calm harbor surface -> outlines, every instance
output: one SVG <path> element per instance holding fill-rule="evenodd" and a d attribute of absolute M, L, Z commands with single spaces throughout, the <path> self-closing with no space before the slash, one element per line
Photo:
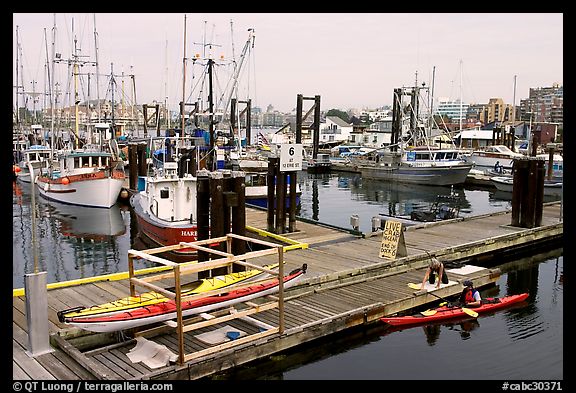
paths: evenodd
<path fill-rule="evenodd" d="M 238 369 L 216 379 L 400 379 L 502 379 L 563 380 L 563 249 L 558 249 L 501 265 L 502 275 L 495 286 L 481 291 L 483 296 L 500 296 L 527 291 L 531 294 L 525 307 L 505 311 L 479 318 L 476 323 L 448 324 L 392 332 L 382 324 L 347 332 L 325 342 L 298 348 L 288 353 L 272 357 L 263 364 Z M 13 288 L 23 287 L 24 274 L 38 270 L 48 272 L 48 283 L 127 271 L 127 251 L 131 248 L 144 248 L 129 206 L 117 205 L 110 209 L 97 209 L 74 207 L 49 202 L 36 195 L 36 231 L 32 237 L 31 212 L 31 197 L 29 185 L 13 184 Z M 371 218 L 380 214 L 403 215 L 432 203 L 438 194 L 448 195 L 450 187 L 418 187 L 375 181 L 364 181 L 356 174 L 338 172 L 314 175 L 299 171 L 298 180 L 302 189 L 302 203 L 299 215 L 308 219 L 350 229 L 350 215 L 358 214 L 361 232 L 370 232 Z M 461 217 L 510 209 L 510 195 L 500 195 L 494 190 L 467 187 L 454 188 L 461 198 Z M 37 245 L 35 254 L 32 247 L 33 240 Z"/>
<path fill-rule="evenodd" d="M 315 380 L 469 380 L 487 381 L 526 380 L 532 381 L 545 380 L 560 381 L 564 379 L 563 356 L 563 261 L 562 250 L 554 250 L 537 256 L 509 262 L 500 266 L 503 273 L 494 286 L 481 290 L 482 297 L 497 297 L 529 291 L 530 295 L 525 306 L 480 316 L 478 319 L 457 323 L 446 323 L 393 331 L 384 324 L 377 323 L 372 327 L 343 332 L 320 343 L 293 349 L 286 354 L 270 357 L 268 361 L 247 367 L 240 367 L 215 379 Z"/>
<path fill-rule="evenodd" d="M 13 183 L 13 288 L 23 287 L 24 274 L 38 270 L 47 272 L 47 283 L 58 282 L 104 274 L 127 271 L 127 251 L 131 248 L 140 249 L 151 247 L 142 241 L 138 232 L 137 223 L 129 206 L 117 203 L 110 209 L 79 207 L 45 200 L 36 193 L 36 230 L 33 237 L 31 221 L 31 190 L 29 184 Z M 419 186 L 378 181 L 362 180 L 358 174 L 339 172 L 323 174 L 309 174 L 304 171 L 296 174 L 302 190 L 301 205 L 298 215 L 313 221 L 325 223 L 351 230 L 350 217 L 358 214 L 360 231 L 366 233 L 371 231 L 373 217 L 381 217 L 380 213 L 390 215 L 409 215 L 411 211 L 426 208 L 435 201 L 438 195 L 448 195 L 451 191 L 450 187 Z M 494 189 L 475 189 L 461 186 L 453 190 L 460 196 L 461 217 L 510 209 L 510 194 L 499 195 Z M 35 241 L 37 245 L 35 255 L 32 245 Z"/>

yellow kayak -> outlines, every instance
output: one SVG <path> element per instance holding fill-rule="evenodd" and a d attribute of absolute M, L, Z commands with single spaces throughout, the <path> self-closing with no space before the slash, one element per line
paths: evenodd
<path fill-rule="evenodd" d="M 99 314 L 112 313 L 155 304 L 170 300 L 163 295 L 154 291 L 150 291 L 136 296 L 130 296 L 111 302 L 88 307 L 77 307 L 57 312 L 60 322 L 67 318 L 85 316 Z M 182 285 L 181 290 L 182 295 L 192 295 L 222 288 L 228 286 L 256 277 L 264 272 L 257 269 L 254 269 L 245 271 L 216 276 L 211 278 L 202 279 L 186 284 Z M 264 268 L 271 269 L 278 267 L 278 263 L 263 266 Z"/>

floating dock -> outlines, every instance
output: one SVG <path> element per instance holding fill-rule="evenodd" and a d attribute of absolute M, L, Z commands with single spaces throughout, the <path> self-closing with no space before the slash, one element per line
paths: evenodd
<path fill-rule="evenodd" d="M 268 241 L 284 245 L 284 273 L 306 264 L 308 268 L 304 279 L 284 292 L 282 306 L 283 322 L 281 331 L 272 334 L 256 336 L 269 327 L 278 324 L 280 310 L 276 308 L 266 309 L 247 318 L 231 318 L 219 324 L 199 328 L 183 334 L 183 348 L 191 356 L 182 364 L 173 361 L 162 367 L 150 367 L 142 362 L 133 363 L 128 356 L 138 342 L 119 333 L 89 333 L 62 323 L 57 318 L 57 311 L 78 306 L 90 306 L 116 300 L 130 295 L 130 284 L 125 276 L 94 278 L 85 283 L 60 287 L 48 290 L 48 311 L 50 339 L 54 352 L 31 357 L 26 352 L 28 344 L 25 297 L 16 291 L 13 300 L 13 379 L 104 380 L 198 379 L 358 326 L 380 323 L 379 317 L 405 312 L 438 301 L 437 297 L 425 291 L 414 291 L 407 286 L 408 282 L 420 282 L 428 265 L 430 254 L 445 262 L 451 282 L 434 291 L 437 296 L 448 297 L 461 292 L 463 280 L 472 279 L 477 287 L 493 285 L 500 275 L 499 269 L 476 266 L 484 262 L 496 260 L 502 256 L 547 245 L 561 245 L 563 230 L 560 202 L 544 204 L 541 226 L 534 228 L 511 227 L 511 212 L 501 212 L 405 227 L 403 233 L 407 255 L 393 260 L 379 257 L 383 235 L 379 232 L 364 236 L 326 226 L 298 221 L 295 232 L 269 236 Z M 163 329 L 142 335 L 147 341 L 164 346 L 174 354 L 179 354 L 180 342 L 174 328 L 166 325 Z M 263 237 L 267 236 L 266 229 L 266 211 L 246 208 L 246 219 L 252 231 Z M 226 329 L 244 333 L 245 337 L 235 340 L 217 338 L 218 334 Z M 263 255 L 250 262 L 261 266 L 276 261 L 274 257 Z M 217 311 L 210 316 L 188 318 L 187 323 L 203 323 L 206 319 L 222 317 Z M 250 306 L 255 307 L 278 297 L 254 299 Z M 250 341 L 251 334 L 258 338 Z"/>

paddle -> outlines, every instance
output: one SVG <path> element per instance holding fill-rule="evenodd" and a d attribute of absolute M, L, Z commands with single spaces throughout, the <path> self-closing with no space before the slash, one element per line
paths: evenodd
<path fill-rule="evenodd" d="M 474 318 L 478 317 L 478 313 L 468 308 L 462 307 L 462 311 Z M 420 285 L 412 283 L 408 283 L 408 285 L 411 289 L 420 290 Z M 432 292 L 427 292 L 438 298 L 447 302 L 448 301 L 444 298 L 439 296 Z M 434 311 L 436 310 L 428 310 L 423 312 Z M 435 312 L 433 314 L 429 314 L 429 315 L 433 315 Z M 428 314 L 423 314 L 423 315 L 427 315 Z"/>

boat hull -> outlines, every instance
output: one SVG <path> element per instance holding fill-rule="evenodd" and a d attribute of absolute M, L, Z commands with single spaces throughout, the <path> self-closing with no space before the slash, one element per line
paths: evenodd
<path fill-rule="evenodd" d="M 169 320 L 177 317 L 175 300 L 170 300 L 128 311 L 124 311 L 100 316 L 76 317 L 65 320 L 67 324 L 92 332 L 112 332 Z M 189 300 L 183 299 L 181 303 L 183 317 L 203 313 L 222 308 L 259 297 L 275 293 L 279 290 L 278 279 L 272 279 L 268 281 L 228 292 L 224 294 L 196 298 Z M 298 280 L 306 271 L 306 265 L 295 270 L 283 278 L 284 288 L 288 288 L 296 284 Z"/>
<path fill-rule="evenodd" d="M 136 296 L 131 296 L 119 299 L 115 301 L 85 308 L 81 307 L 64 310 L 58 312 L 58 317 L 61 322 L 65 322 L 71 318 L 101 315 L 115 313 L 139 308 L 168 301 L 169 299 L 157 292 L 149 291 Z M 211 278 L 201 279 L 186 284 L 181 287 L 182 296 L 188 296 L 219 289 L 252 279 L 264 274 L 262 270 L 255 269 L 216 276 Z M 264 266 L 265 268 L 272 269 L 278 266 L 278 263 Z"/>
<path fill-rule="evenodd" d="M 393 326 L 401 326 L 403 327 L 414 326 L 451 320 L 466 317 L 470 317 L 459 307 L 455 307 L 444 306 L 437 308 L 435 314 L 426 316 L 421 314 L 405 316 L 389 317 L 381 317 L 381 321 Z M 529 295 L 528 293 L 523 293 L 521 294 L 508 296 L 497 299 L 500 301 L 496 303 L 490 303 L 482 304 L 480 307 L 470 308 L 479 314 L 485 313 L 502 309 L 521 302 L 527 299 Z"/>
<path fill-rule="evenodd" d="M 189 220 L 169 221 L 160 219 L 152 214 L 143 202 L 147 200 L 145 194 L 145 190 L 135 194 L 129 199 L 137 219 L 139 231 L 155 244 L 159 246 L 165 246 L 178 244 L 181 242 L 193 242 L 197 241 L 197 224 Z M 178 256 L 191 256 L 196 255 L 196 250 L 189 248 L 183 248 L 179 250 L 172 250 L 171 253 Z"/>
<path fill-rule="evenodd" d="M 398 167 L 382 166 L 363 166 L 359 167 L 362 178 L 378 180 L 396 181 L 406 183 L 428 185 L 438 185 L 440 186 L 458 184 L 464 183 L 472 167 L 472 164 L 461 164 L 452 166 L 441 166 L 429 167 L 425 166 L 419 167 L 410 167 L 402 165 Z"/>
<path fill-rule="evenodd" d="M 511 170 L 513 166 L 514 161 L 514 157 L 510 157 L 501 155 L 498 155 L 494 153 L 482 153 L 482 155 L 477 154 L 473 154 L 465 158 L 467 162 L 474 164 L 475 168 L 490 169 L 494 169 L 497 165 L 501 167 L 506 170 Z"/>
<path fill-rule="evenodd" d="M 110 175 L 103 171 L 73 175 L 56 178 L 51 178 L 47 176 L 38 176 L 36 182 L 39 194 L 46 199 L 68 204 L 91 207 L 109 208 L 116 203 L 124 183 L 125 176 L 123 172 L 115 169 Z"/>
<path fill-rule="evenodd" d="M 498 176 L 494 176 L 490 178 L 490 180 L 497 190 L 502 192 L 511 193 L 513 192 L 513 177 Z M 562 195 L 563 187 L 562 181 L 549 181 L 545 180 L 543 188 L 543 195 L 547 196 L 551 196 L 558 197 Z"/>

